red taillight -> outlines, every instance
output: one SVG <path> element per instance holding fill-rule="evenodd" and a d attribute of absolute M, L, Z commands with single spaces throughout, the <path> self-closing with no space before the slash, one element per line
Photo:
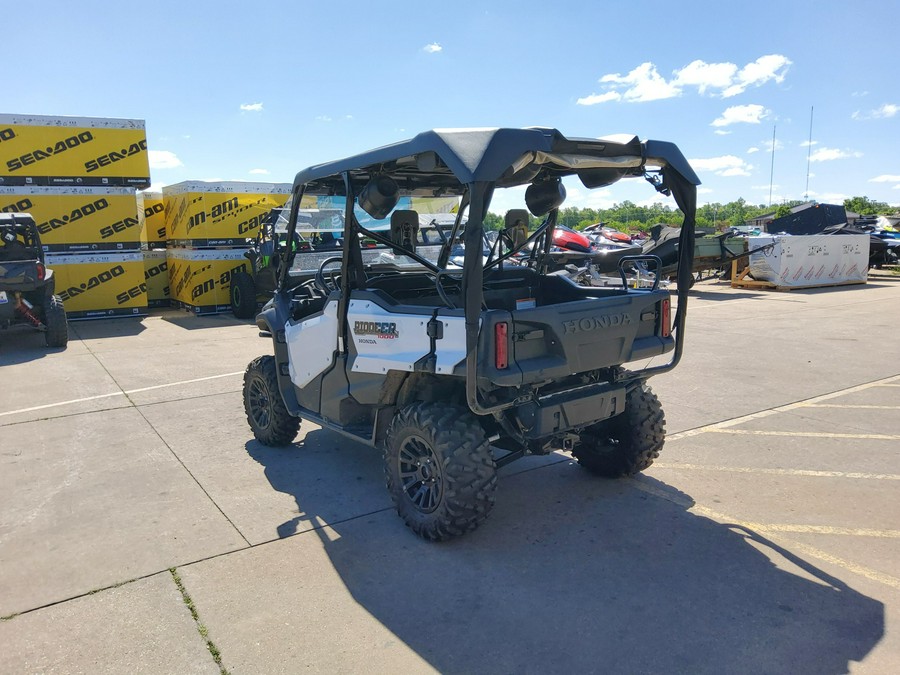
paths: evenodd
<path fill-rule="evenodd" d="M 37 270 L 37 274 L 38 280 L 44 280 L 46 273 L 44 265 L 38 262 L 36 266 Z"/>
<path fill-rule="evenodd" d="M 666 298 L 661 302 L 660 325 L 660 331 L 661 337 L 666 338 L 671 335 L 671 318 L 670 299 Z"/>
<path fill-rule="evenodd" d="M 508 368 L 508 324 L 505 322 L 495 324 L 495 367 L 498 369 L 504 369 Z"/>

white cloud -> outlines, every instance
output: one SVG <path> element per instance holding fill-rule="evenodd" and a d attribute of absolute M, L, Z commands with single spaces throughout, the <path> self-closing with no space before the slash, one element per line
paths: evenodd
<path fill-rule="evenodd" d="M 891 118 L 897 115 L 900 110 L 900 105 L 894 104 L 884 104 L 873 112 L 873 116 L 876 118 Z"/>
<path fill-rule="evenodd" d="M 714 190 L 710 188 L 706 187 L 701 187 L 697 188 L 697 194 L 710 194 L 714 192 Z"/>
<path fill-rule="evenodd" d="M 716 135 L 722 136 L 729 135 L 733 132 L 731 131 L 720 129 L 716 129 L 712 132 Z"/>
<path fill-rule="evenodd" d="M 251 112 L 259 112 L 263 111 L 263 105 L 262 101 L 257 103 L 247 104 L 240 104 L 240 111 Z"/>
<path fill-rule="evenodd" d="M 900 105 L 888 103 L 886 103 L 875 109 L 867 112 L 863 112 L 858 110 L 851 114 L 852 119 L 857 120 L 883 119 L 892 118 L 900 112 Z"/>
<path fill-rule="evenodd" d="M 720 116 L 710 124 L 716 127 L 722 127 L 737 123 L 761 124 L 761 120 L 769 116 L 770 112 L 761 105 L 757 104 L 749 104 L 745 105 L 728 107 Z"/>
<path fill-rule="evenodd" d="M 748 170 L 744 167 L 733 167 L 717 173 L 719 175 L 724 177 L 745 176 L 749 176 L 751 175 Z"/>
<path fill-rule="evenodd" d="M 721 93 L 723 98 L 728 98 L 744 92 L 748 88 L 752 86 L 758 87 L 773 79 L 777 83 L 783 82 L 787 71 L 792 62 L 783 55 L 772 54 L 763 56 L 743 67 L 737 74 L 736 81 Z"/>
<path fill-rule="evenodd" d="M 169 169 L 183 166 L 182 162 L 173 152 L 164 150 L 148 150 L 149 167 L 152 169 Z"/>
<path fill-rule="evenodd" d="M 869 182 L 884 183 L 889 182 L 896 183 L 900 183 L 900 175 L 883 174 L 869 180 Z"/>
<path fill-rule="evenodd" d="M 760 151 L 758 147 L 752 147 L 747 150 L 747 154 L 752 154 Z"/>
<path fill-rule="evenodd" d="M 815 162 L 830 161 L 853 157 L 861 157 L 863 153 L 823 147 L 810 154 L 809 162 Z"/>
<path fill-rule="evenodd" d="M 725 155 L 720 157 L 691 159 L 689 161 L 690 165 L 697 171 L 707 171 L 723 177 L 744 176 L 749 176 L 753 166 L 746 164 L 744 160 L 734 155 Z"/>
<path fill-rule="evenodd" d="M 808 147 L 817 145 L 820 143 L 817 141 L 802 141 L 804 142 L 800 143 L 800 147 Z"/>
<path fill-rule="evenodd" d="M 315 120 L 317 121 L 326 122 L 331 122 L 332 120 L 333 119 L 329 116 L 325 115 L 318 115 L 320 116 L 316 116 Z"/>
<path fill-rule="evenodd" d="M 850 195 L 839 193 L 824 193 L 820 194 L 816 194 L 817 199 L 820 203 L 833 204 L 842 204 L 845 200 L 850 198 Z M 809 196 L 814 195 L 810 191 Z"/>
<path fill-rule="evenodd" d="M 683 68 L 675 71 L 674 83 L 678 85 L 686 85 L 697 86 L 700 94 L 705 94 L 708 88 L 723 89 L 731 85 L 733 79 L 738 69 L 734 63 L 707 63 L 701 60 L 695 60 Z"/>
<path fill-rule="evenodd" d="M 609 101 L 617 101 L 621 99 L 621 94 L 615 91 L 611 91 L 603 94 L 592 94 L 588 96 L 577 99 L 576 104 L 581 105 L 589 106 Z"/>
<path fill-rule="evenodd" d="M 603 209 L 609 209 L 617 203 L 613 190 L 606 188 L 594 190 L 584 190 L 577 181 L 565 180 L 567 194 L 565 206 L 569 207 Z M 521 208 L 522 195 L 514 193 L 509 190 L 504 190 L 500 193 L 515 195 L 516 203 L 510 202 L 508 208 Z M 506 213 L 496 209 L 492 200 L 491 211 Z"/>
<path fill-rule="evenodd" d="M 787 71 L 792 62 L 784 55 L 772 54 L 763 56 L 741 68 L 730 62 L 710 63 L 700 60 L 694 60 L 682 68 L 674 70 L 672 78 L 668 80 L 660 74 L 655 64 L 651 62 L 643 63 L 625 75 L 614 73 L 604 75 L 598 80 L 607 90 L 577 99 L 578 105 L 591 105 L 612 101 L 642 102 L 679 97 L 687 87 L 695 87 L 700 95 L 708 94 L 728 98 L 741 93 L 751 87 L 758 87 L 770 81 L 783 83 Z"/>
<path fill-rule="evenodd" d="M 645 62 L 624 76 L 617 73 L 606 75 L 600 78 L 600 83 L 609 84 L 613 86 L 624 87 L 623 98 L 628 101 L 637 102 L 643 102 L 670 98 L 680 95 L 681 91 L 679 87 L 666 81 L 659 73 L 653 63 Z"/>
<path fill-rule="evenodd" d="M 270 171 L 266 169 L 262 168 L 253 168 L 255 169 L 251 169 L 248 173 L 254 175 L 269 175 Z"/>
<path fill-rule="evenodd" d="M 427 53 L 437 53 L 442 51 L 442 46 L 437 43 L 430 43 L 423 47 L 423 51 Z"/>

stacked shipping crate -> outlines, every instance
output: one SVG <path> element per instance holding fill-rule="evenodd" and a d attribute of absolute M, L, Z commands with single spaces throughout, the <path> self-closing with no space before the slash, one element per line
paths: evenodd
<path fill-rule="evenodd" d="M 73 318 L 144 315 L 148 306 L 136 188 L 149 187 L 149 168 L 144 121 L 134 120 L 0 114 L 0 211 L 30 212 L 38 225 L 48 265 L 54 270 L 57 294 L 62 297 L 68 315 Z"/>
<path fill-rule="evenodd" d="M 143 253 L 145 280 L 147 288 L 148 307 L 153 308 L 170 306 L 170 292 L 168 278 L 168 266 L 166 250 L 168 236 L 166 229 L 163 195 L 157 192 L 138 192 L 138 214 L 141 221 L 141 246 Z"/>
<path fill-rule="evenodd" d="M 273 210 L 282 207 L 290 195 L 291 184 L 188 181 L 163 188 L 165 226 L 168 239 L 167 258 L 170 294 L 173 303 L 197 314 L 203 314 L 230 310 L 230 279 L 239 270 L 249 271 L 249 263 L 244 254 Z"/>

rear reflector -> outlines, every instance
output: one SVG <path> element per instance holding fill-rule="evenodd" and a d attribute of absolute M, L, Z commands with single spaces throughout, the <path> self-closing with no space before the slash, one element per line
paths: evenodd
<path fill-rule="evenodd" d="M 44 280 L 46 275 L 46 271 L 44 265 L 38 262 L 36 266 L 37 268 L 37 274 L 38 280 Z"/>
<path fill-rule="evenodd" d="M 495 367 L 498 369 L 504 369 L 508 368 L 508 324 L 505 322 L 495 324 Z"/>
<path fill-rule="evenodd" d="M 670 299 L 666 298 L 661 303 L 660 326 L 660 331 L 661 337 L 666 338 L 671 335 L 671 321 L 670 316 L 671 312 L 670 307 Z"/>

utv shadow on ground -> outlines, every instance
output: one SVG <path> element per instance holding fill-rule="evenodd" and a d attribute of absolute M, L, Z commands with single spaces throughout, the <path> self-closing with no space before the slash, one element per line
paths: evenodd
<path fill-rule="evenodd" d="M 70 337 L 78 339 L 93 339 L 137 336 L 145 330 L 143 322 L 147 317 L 133 316 L 77 320 L 69 320 Z"/>
<path fill-rule="evenodd" d="M 50 354 L 65 352 L 67 347 L 57 348 L 51 348 L 46 346 L 44 333 L 35 330 L 28 326 L 14 326 L 7 329 L 0 330 L 0 367 L 7 365 L 14 365 L 38 360 Z"/>
<path fill-rule="evenodd" d="M 233 316 L 230 312 L 206 315 L 196 315 L 185 312 L 178 312 L 175 310 L 166 310 L 162 318 L 166 321 L 170 323 L 186 330 L 194 330 L 218 327 L 241 325 L 246 325 L 254 321 L 239 319 Z"/>
<path fill-rule="evenodd" d="M 251 441 L 247 452 L 262 465 L 273 488 L 293 496 L 302 515 L 278 527 L 281 537 L 311 528 L 318 518 L 329 523 L 339 539 L 319 529 L 302 536 L 318 535 L 336 570 L 357 603 L 440 672 L 605 672 L 698 673 L 746 672 L 846 673 L 850 662 L 862 660 L 884 636 L 884 606 L 754 532 L 703 518 L 686 511 L 690 498 L 647 475 L 640 479 L 644 486 L 666 495 L 664 499 L 637 489 L 634 482 L 596 479 L 571 462 L 561 462 L 501 478 L 495 511 L 479 531 L 441 545 L 424 542 L 407 530 L 391 508 L 341 522 L 328 522 L 329 502 L 349 492 L 383 488 L 379 453 L 325 431 L 310 431 L 303 443 L 289 449 L 270 449 Z M 318 461 L 304 451 L 333 447 L 334 461 L 353 467 L 342 480 L 331 479 L 326 487 L 312 470 Z M 290 570 L 286 570 L 284 584 L 291 584 Z"/>

